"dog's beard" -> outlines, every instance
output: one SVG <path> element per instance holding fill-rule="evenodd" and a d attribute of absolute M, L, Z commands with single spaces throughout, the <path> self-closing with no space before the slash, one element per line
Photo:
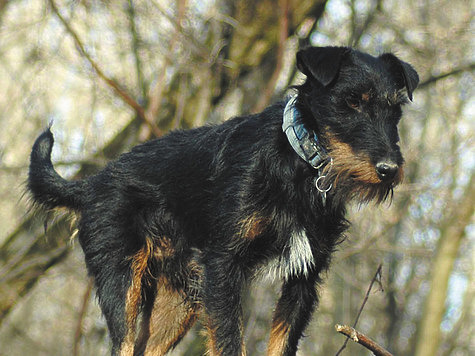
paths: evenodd
<path fill-rule="evenodd" d="M 396 175 L 392 180 L 386 181 L 382 181 L 379 177 L 374 166 L 371 162 L 370 158 L 364 153 L 354 153 L 350 146 L 345 143 L 333 141 L 330 152 L 332 159 L 331 163 L 327 164 L 323 170 L 322 175 L 324 175 L 323 186 L 328 187 L 332 185 L 332 190 L 344 200 L 355 200 L 361 203 L 366 203 L 370 201 L 374 201 L 381 203 L 387 200 L 391 200 L 393 195 L 393 188 L 403 180 L 403 170 L 400 166 Z"/>
<path fill-rule="evenodd" d="M 396 185 L 395 182 L 389 182 L 369 183 L 359 180 L 357 176 L 352 175 L 349 171 L 335 171 L 326 173 L 323 184 L 326 186 L 332 186 L 331 190 L 334 195 L 338 195 L 342 201 L 347 201 L 354 200 L 360 203 L 367 203 L 374 200 L 377 203 L 381 203 L 387 200 L 392 200 L 393 194 L 393 189 Z"/>

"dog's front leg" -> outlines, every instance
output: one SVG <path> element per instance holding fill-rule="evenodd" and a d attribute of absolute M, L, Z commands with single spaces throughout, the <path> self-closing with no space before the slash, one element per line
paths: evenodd
<path fill-rule="evenodd" d="M 213 253 L 207 254 L 203 260 L 204 266 L 203 297 L 203 303 L 207 315 L 208 345 L 209 354 L 213 356 L 223 355 L 228 356 L 240 356 L 245 355 L 245 349 L 242 339 L 242 320 L 241 297 L 242 286 L 244 279 L 242 268 L 233 261 L 233 256 L 229 256 L 229 253 L 221 253 L 214 251 Z"/>
<path fill-rule="evenodd" d="M 288 356 L 295 355 L 297 350 L 298 342 L 311 317 L 313 311 L 318 301 L 318 296 L 316 290 L 316 284 L 317 274 L 307 277 L 294 277 L 289 280 L 284 281 L 282 288 L 282 294 L 277 304 L 274 314 L 270 338 L 268 348 L 267 356 Z"/>

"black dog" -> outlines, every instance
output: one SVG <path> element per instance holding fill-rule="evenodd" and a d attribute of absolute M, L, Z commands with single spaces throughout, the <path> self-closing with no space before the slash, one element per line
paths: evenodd
<path fill-rule="evenodd" d="M 318 301 L 316 288 L 322 271 L 329 266 L 331 255 L 348 224 L 345 218 L 345 204 L 353 199 L 362 202 L 373 200 L 380 202 L 391 196 L 393 187 L 401 181 L 403 160 L 398 144 L 397 124 L 401 117 L 401 107 L 412 94 L 418 83 L 418 75 L 412 67 L 389 53 L 374 57 L 346 47 L 306 48 L 297 54 L 297 66 L 308 77 L 290 100 L 272 105 L 259 114 L 235 118 L 216 126 L 208 126 L 186 131 L 176 131 L 164 137 L 138 146 L 121 156 L 96 175 L 80 181 L 66 181 L 55 172 L 50 159 L 54 138 L 48 129 L 37 139 L 32 150 L 28 186 L 36 203 L 47 208 L 63 206 L 74 210 L 78 216 L 79 239 L 89 272 L 94 278 L 100 305 L 109 327 L 114 355 L 162 355 L 177 345 L 202 311 L 208 333 L 208 348 L 211 355 L 243 355 L 241 293 L 245 281 L 263 271 L 283 280 L 282 293 L 275 310 L 268 350 L 268 355 L 295 355 L 300 338 Z M 140 327 L 135 327 L 140 313 Z"/>

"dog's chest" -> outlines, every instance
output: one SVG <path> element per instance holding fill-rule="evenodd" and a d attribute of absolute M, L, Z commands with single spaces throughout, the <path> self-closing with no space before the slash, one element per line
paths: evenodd
<path fill-rule="evenodd" d="M 308 275 L 315 263 L 310 243 L 307 235 L 304 230 L 298 230 L 291 233 L 281 253 L 268 261 L 263 267 L 260 273 L 260 275 L 273 280 L 278 279 L 282 279 L 287 280 L 293 277 L 304 277 Z"/>

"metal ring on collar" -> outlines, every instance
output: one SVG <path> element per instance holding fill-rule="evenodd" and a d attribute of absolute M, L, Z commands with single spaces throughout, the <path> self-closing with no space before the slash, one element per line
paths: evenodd
<path fill-rule="evenodd" d="M 331 190 L 332 186 L 332 183 L 328 188 L 324 189 L 320 188 L 319 185 L 319 181 L 322 179 L 326 178 L 326 175 L 325 175 L 318 177 L 315 182 L 315 186 L 318 191 L 322 193 L 326 193 Z"/>

